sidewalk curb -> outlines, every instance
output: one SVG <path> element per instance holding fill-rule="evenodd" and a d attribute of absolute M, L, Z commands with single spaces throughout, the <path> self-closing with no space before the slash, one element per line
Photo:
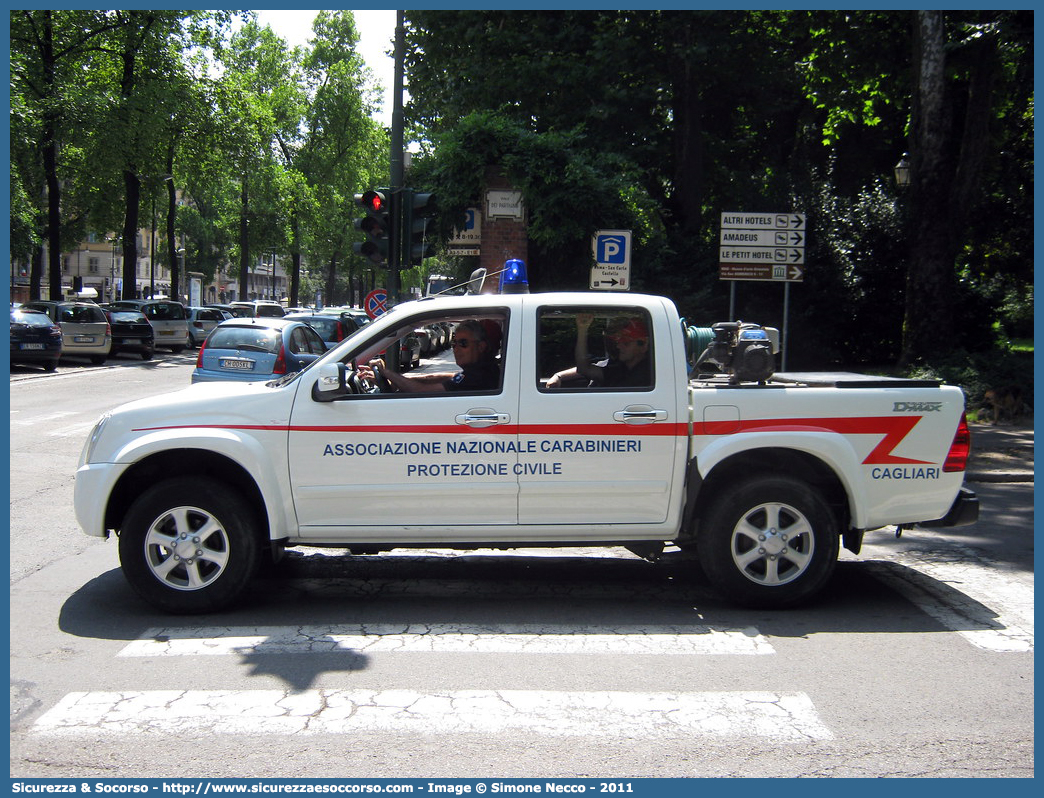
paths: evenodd
<path fill-rule="evenodd" d="M 1020 471 L 977 471 L 967 472 L 965 476 L 965 482 L 992 483 L 1001 483 L 1034 482 L 1034 472 L 1030 471 L 1018 470 Z"/>

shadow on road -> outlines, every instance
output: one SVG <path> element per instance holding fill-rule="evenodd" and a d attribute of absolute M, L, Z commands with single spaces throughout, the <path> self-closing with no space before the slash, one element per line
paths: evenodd
<path fill-rule="evenodd" d="M 64 632 L 81 637 L 132 641 L 153 629 L 251 626 L 353 625 L 377 623 L 480 624 L 546 624 L 561 627 L 661 625 L 754 628 L 769 637 L 804 637 L 826 633 L 909 633 L 949 631 L 878 577 L 882 569 L 895 578 L 917 584 L 959 607 L 961 631 L 999 629 L 996 613 L 952 587 L 898 563 L 878 561 L 840 561 L 832 581 L 811 605 L 789 610 L 752 610 L 730 606 L 708 585 L 690 554 L 669 551 L 657 564 L 625 556 L 530 556 L 495 553 L 446 555 L 400 552 L 367 556 L 290 552 L 274 572 L 257 578 L 242 601 L 230 610 L 203 616 L 175 616 L 156 611 L 137 598 L 115 568 L 90 581 L 65 600 L 58 622 Z"/>

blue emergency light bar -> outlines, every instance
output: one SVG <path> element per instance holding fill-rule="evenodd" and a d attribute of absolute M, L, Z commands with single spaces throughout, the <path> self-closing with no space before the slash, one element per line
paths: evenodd
<path fill-rule="evenodd" d="M 500 272 L 499 292 L 503 294 L 518 293 L 529 293 L 527 272 L 525 262 L 519 259 L 510 259 L 505 262 L 504 269 Z"/>

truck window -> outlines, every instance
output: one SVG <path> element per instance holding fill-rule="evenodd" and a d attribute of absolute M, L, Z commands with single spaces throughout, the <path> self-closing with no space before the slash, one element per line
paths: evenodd
<path fill-rule="evenodd" d="M 505 330 L 508 322 L 506 311 L 483 309 L 473 313 L 461 312 L 448 316 L 423 316 L 404 319 L 401 323 L 364 343 L 361 349 L 353 351 L 347 358 L 357 365 L 377 362 L 387 384 L 381 393 L 407 394 L 475 393 L 488 394 L 501 392 L 503 384 Z M 390 368 L 388 352 L 398 350 L 398 368 Z"/>
<path fill-rule="evenodd" d="M 544 308 L 539 312 L 538 331 L 537 380 L 540 391 L 575 390 L 594 390 L 617 391 L 651 390 L 654 384 L 652 326 L 648 313 L 641 308 L 591 306 L 570 308 Z"/>

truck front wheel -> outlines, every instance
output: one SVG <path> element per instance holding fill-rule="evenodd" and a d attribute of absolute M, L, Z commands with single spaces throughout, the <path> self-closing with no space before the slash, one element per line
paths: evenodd
<path fill-rule="evenodd" d="M 700 562 L 711 581 L 732 600 L 746 606 L 769 608 L 792 606 L 810 598 L 824 586 L 832 573 L 838 556 L 839 538 L 833 513 L 818 493 L 800 481 L 785 477 L 761 476 L 728 486 L 714 499 L 700 521 L 697 542 Z"/>
<path fill-rule="evenodd" d="M 243 592 L 257 568 L 260 556 L 258 536 L 254 528 L 252 510 L 232 488 L 200 478 L 187 477 L 167 480 L 144 491 L 127 512 L 119 538 L 119 551 L 122 570 L 133 589 L 147 601 L 165 611 L 184 614 L 214 611 L 229 605 Z"/>

